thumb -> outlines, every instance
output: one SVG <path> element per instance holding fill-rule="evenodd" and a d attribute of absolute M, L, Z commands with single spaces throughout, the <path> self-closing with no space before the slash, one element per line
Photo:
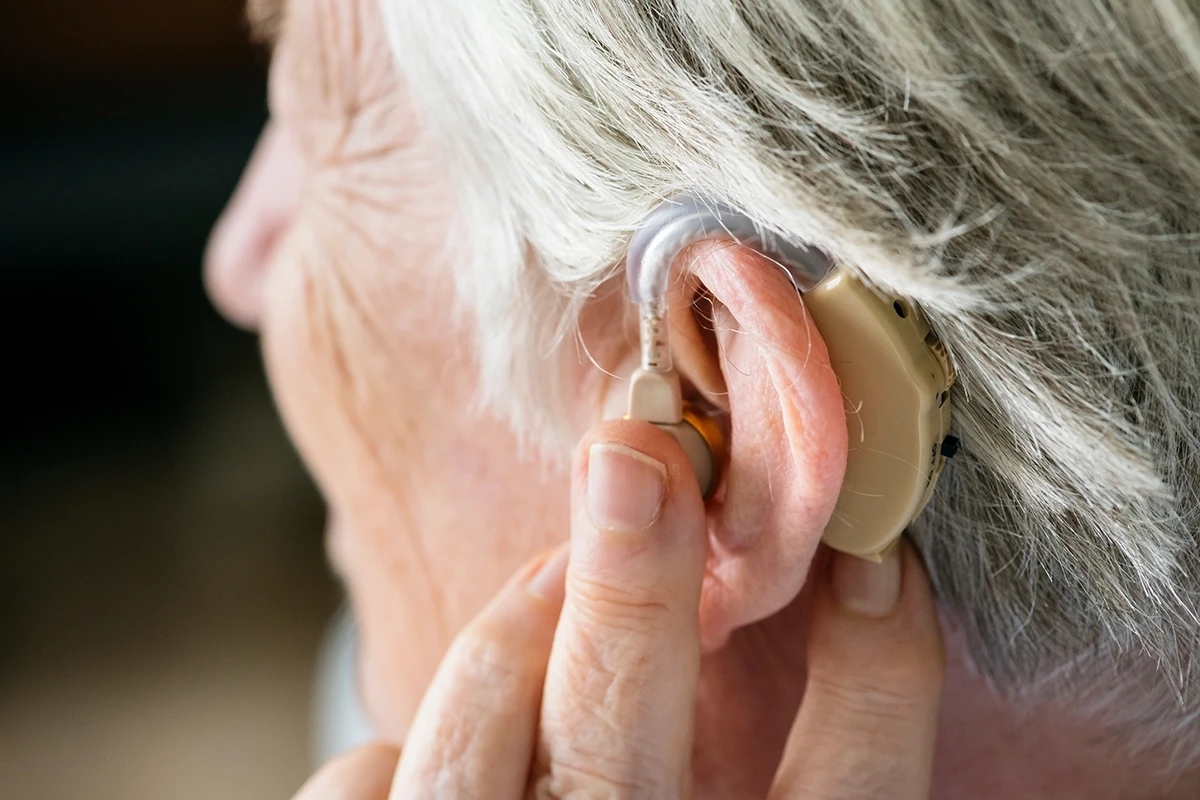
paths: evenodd
<path fill-rule="evenodd" d="M 944 662 L 940 628 L 930 587 L 916 553 L 903 541 L 877 565 L 842 553 L 831 553 L 828 570 L 818 587 L 808 643 L 808 678 L 804 698 L 770 796 L 771 800 L 815 797 L 837 799 L 888 797 L 894 800 L 928 799 Z"/>
<path fill-rule="evenodd" d="M 695 478 L 681 449 L 668 435 L 641 421 L 612 421 L 596 427 L 581 443 L 573 472 L 571 546 L 565 601 L 550 659 L 543 701 L 539 796 L 682 796 L 689 779 L 695 695 L 700 658 L 698 606 L 707 550 L 704 508 Z"/>

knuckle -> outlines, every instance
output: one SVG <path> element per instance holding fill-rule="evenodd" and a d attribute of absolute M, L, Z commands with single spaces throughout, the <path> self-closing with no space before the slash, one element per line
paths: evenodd
<path fill-rule="evenodd" d="M 654 629 L 665 625 L 677 614 L 668 592 L 653 587 L 621 586 L 584 576 L 575 576 L 571 582 L 568 593 L 568 601 L 572 611 L 586 620 L 599 626 L 621 630 L 639 630 Z"/>
<path fill-rule="evenodd" d="M 446 662 L 453 664 L 459 683 L 472 685 L 487 684 L 498 694 L 507 694 L 509 690 L 520 689 L 539 679 L 540 669 L 530 654 L 520 648 L 514 648 L 505 638 L 501 632 L 488 625 L 472 623 L 462 630 L 453 642 L 446 656 Z"/>

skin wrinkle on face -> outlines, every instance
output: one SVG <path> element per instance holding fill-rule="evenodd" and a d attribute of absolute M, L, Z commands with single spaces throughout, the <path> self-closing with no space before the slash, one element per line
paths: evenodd
<path fill-rule="evenodd" d="M 348 521 L 351 532 L 340 537 L 338 561 L 353 575 L 370 568 L 379 583 L 401 583 L 422 597 L 423 614 L 409 622 L 410 631 L 420 638 L 439 640 L 448 634 L 440 595 L 429 582 L 430 558 L 420 535 L 396 537 L 400 549 L 387 558 L 362 553 L 358 530 L 374 526 L 380 499 L 393 498 L 382 524 L 418 532 L 431 528 L 420 521 L 422 503 L 403 497 L 404 488 L 413 482 L 399 477 L 421 465 L 414 457 L 423 453 L 419 403 L 388 402 L 379 396 L 380 376 L 393 371 L 388 362 L 363 354 L 385 354 L 394 348 L 380 346 L 392 340 L 414 346 L 420 341 L 409 333 L 381 331 L 380 324 L 420 329 L 420 320 L 398 320 L 381 306 L 386 296 L 377 283 L 369 290 L 362 287 L 364 265 L 383 262 L 390 254 L 407 248 L 410 242 L 389 241 L 387 231 L 394 230 L 385 214 L 405 206 L 386 195 L 377 202 L 363 202 L 371 186 L 406 185 L 412 181 L 365 183 L 355 176 L 368 171 L 394 175 L 404 153 L 401 147 L 381 148 L 357 145 L 372 135 L 360 121 L 371 116 L 399 121 L 402 115 L 340 96 L 350 86 L 348 71 L 331 66 L 344 77 L 330 81 L 310 72 L 277 71 L 279 117 L 327 130 L 331 120 L 342 133 L 304 137 L 310 153 L 319 147 L 324 151 L 315 161 L 314 196 L 294 226 L 305 239 L 296 242 L 291 261 L 298 273 L 287 267 L 271 269 L 271 283 L 284 282 L 289 273 L 303 275 L 302 303 L 268 300 L 268 308 L 307 308 L 305 319 L 280 321 L 267 314 L 264 335 L 268 366 L 287 362 L 296 330 L 309 330 L 308 367 L 272 371 L 272 380 L 293 433 L 335 507 L 356 509 Z M 328 22 L 334 10 L 326 6 L 327 15 L 311 20 L 316 47 L 307 38 L 281 44 L 280 61 L 287 66 L 296 47 L 316 52 L 314 62 L 329 66 L 339 57 L 365 63 L 360 54 L 325 42 L 329 34 L 346 30 L 346 26 Z M 331 393 L 335 411 L 316 413 L 321 428 L 341 419 L 349 426 L 348 432 L 322 436 L 311 434 L 311 413 L 288 400 L 295 394 L 287 388 L 306 374 L 316 375 L 318 386 L 303 393 L 304 399 Z M 355 443 L 362 455 L 347 453 L 335 459 L 346 466 L 344 475 L 329 475 L 329 442 Z M 364 646 L 371 652 L 388 651 L 369 631 L 381 628 L 368 616 Z M 373 91 L 373 103 L 389 101 L 398 108 L 395 91 Z M 415 141 L 394 124 L 385 142 Z M 304 101 L 317 98 L 316 114 L 306 116 Z M 288 24 L 303 27 L 306 7 Z M 356 601 L 357 608 L 371 610 L 372 603 Z M 369 487 L 391 487 L 388 492 L 370 491 Z M 356 116 L 343 111 L 356 108 L 363 112 Z M 377 50 L 373 69 L 381 69 Z M 355 152 L 368 154 L 365 163 Z M 302 81 L 288 88 L 288 80 Z"/>
<path fill-rule="evenodd" d="M 289 228 L 278 237 L 264 282 L 262 339 L 270 380 L 289 431 L 331 505 L 330 555 L 348 586 L 361 629 L 360 687 L 378 734 L 398 743 L 450 639 L 521 562 L 562 540 L 567 530 L 566 477 L 556 464 L 525 458 L 505 422 L 477 411 L 478 378 L 471 315 L 454 316 L 458 298 L 443 248 L 455 218 L 442 146 L 418 120 L 406 84 L 395 75 L 375 0 L 291 0 L 271 71 L 272 115 L 302 154 L 303 190 Z M 776 581 L 767 563 L 730 576 L 722 541 L 742 541 L 755 533 L 803 528 L 796 520 L 821 516 L 821 497 L 794 494 L 806 451 L 797 449 L 773 393 L 789 393 L 788 408 L 811 414 L 802 393 L 813 391 L 814 341 L 777 338 L 810 324 L 794 293 L 750 292 L 736 284 L 724 287 L 717 338 L 734 415 L 738 485 L 727 489 L 711 535 L 713 569 L 705 588 L 709 618 L 759 592 L 752 584 Z M 734 629 L 724 648 L 705 657 L 695 765 L 702 798 L 756 796 L 782 746 L 802 689 L 804 612 L 799 598 L 763 622 Z M 960 665 L 951 686 L 942 764 L 939 782 L 951 796 L 983 796 L 974 790 L 1000 777 L 1015 782 L 1040 769 L 1075 766 L 1121 798 L 1121 786 L 1150 791 L 1143 778 L 1101 747 L 1084 757 L 1062 749 L 1080 741 L 1070 717 L 1029 720 L 996 700 L 968 668 Z M 583 310 L 579 334 L 602 369 L 573 350 L 560 388 L 579 428 L 625 391 L 619 365 L 636 361 L 636 322 L 616 284 L 604 284 Z M 816 538 L 803 531 L 799 541 L 779 551 L 797 572 L 804 570 Z M 734 253 L 723 257 L 721 271 L 740 269 Z M 808 465 L 815 483 L 831 476 Z M 273 183 L 278 175 L 258 175 L 252 180 Z M 698 272 L 714 259 L 695 258 Z M 772 316 L 788 317 L 786 325 L 772 325 Z"/>

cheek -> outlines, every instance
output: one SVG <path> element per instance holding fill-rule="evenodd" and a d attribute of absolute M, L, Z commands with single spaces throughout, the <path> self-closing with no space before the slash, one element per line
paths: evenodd
<path fill-rule="evenodd" d="M 289 432 L 328 498 L 338 505 L 351 498 L 338 498 L 341 485 L 360 486 L 368 476 L 366 467 L 380 460 L 367 449 L 363 429 L 382 427 L 381 421 L 371 419 L 379 410 L 365 389 L 371 384 L 361 357 L 364 346 L 362 325 L 352 316 L 345 294 L 344 279 L 316 245 L 310 218 L 299 219 L 278 253 L 264 287 L 263 348 L 269 379 Z M 400 404 L 396 408 L 401 413 L 411 406 Z"/>
<path fill-rule="evenodd" d="M 272 91 L 276 115 L 296 130 L 316 172 L 306 186 L 302 211 L 278 248 L 263 285 L 263 347 L 271 383 L 288 430 L 331 506 L 331 555 L 348 586 L 360 626 L 362 685 L 369 712 L 383 733 L 399 739 L 449 641 L 521 563 L 567 536 L 566 482 L 561 473 L 518 458 L 518 444 L 500 423 L 472 413 L 477 367 L 469 359 L 471 333 L 452 326 L 453 292 L 448 276 L 430 266 L 439 263 L 448 209 L 437 148 L 425 138 L 392 72 L 374 1 L 292 0 L 287 33 L 276 54 Z"/>
<path fill-rule="evenodd" d="M 517 442 L 501 423 L 471 412 L 476 366 L 464 356 L 466 335 L 452 327 L 448 286 L 415 267 L 403 267 L 377 247 L 364 248 L 354 235 L 339 233 L 330 217 L 315 218 L 310 210 L 295 225 L 267 279 L 263 346 L 271 383 L 289 431 L 334 511 L 330 553 L 348 585 L 360 624 L 364 698 L 380 732 L 399 738 L 450 640 L 524 561 L 567 537 L 566 481 L 561 473 L 517 456 Z M 416 254 L 410 263 L 429 263 Z"/>

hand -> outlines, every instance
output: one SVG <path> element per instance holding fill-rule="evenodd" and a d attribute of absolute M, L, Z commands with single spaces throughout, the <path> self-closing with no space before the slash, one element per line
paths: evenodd
<path fill-rule="evenodd" d="M 402 798 L 488 798 L 492 800 L 571 797 L 674 798 L 690 796 L 694 714 L 701 661 L 697 613 L 707 549 L 703 503 L 682 453 L 670 438 L 645 423 L 611 422 L 592 431 L 581 446 L 572 477 L 571 544 L 522 569 L 460 635 L 449 650 L 414 719 L 402 754 L 376 744 L 332 761 L 301 790 L 296 800 L 398 800 Z M 903 545 L 879 566 L 835 553 L 814 579 L 804 698 L 768 795 L 771 800 L 887 797 L 902 800 L 928 797 L 943 661 L 940 632 L 929 587 L 917 558 Z"/>

